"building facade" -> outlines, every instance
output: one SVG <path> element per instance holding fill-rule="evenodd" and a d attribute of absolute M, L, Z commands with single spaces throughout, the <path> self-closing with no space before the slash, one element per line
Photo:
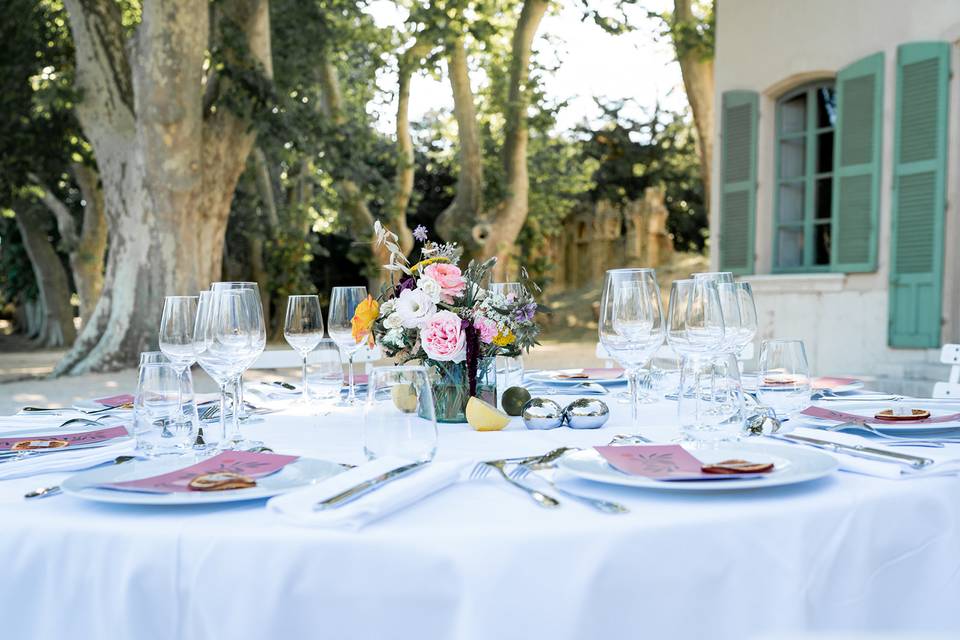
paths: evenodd
<path fill-rule="evenodd" d="M 733 271 L 754 285 L 763 337 L 799 337 L 806 341 L 812 368 L 819 373 L 877 374 L 879 368 L 929 361 L 941 343 L 960 342 L 960 80 L 960 3 L 955 0 L 725 0 L 719 3 L 715 62 L 717 130 L 711 199 L 712 262 L 715 268 Z"/>

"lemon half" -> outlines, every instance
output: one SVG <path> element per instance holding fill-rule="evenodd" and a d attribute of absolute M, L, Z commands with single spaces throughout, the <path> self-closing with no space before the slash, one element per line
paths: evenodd
<path fill-rule="evenodd" d="M 476 397 L 471 397 L 467 403 L 465 413 L 467 421 L 472 428 L 478 431 L 496 431 L 504 429 L 510 423 L 510 416 L 488 403 Z"/>

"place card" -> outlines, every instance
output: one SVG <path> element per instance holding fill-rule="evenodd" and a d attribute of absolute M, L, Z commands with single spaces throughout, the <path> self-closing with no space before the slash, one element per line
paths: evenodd
<path fill-rule="evenodd" d="M 664 445 L 600 446 L 595 447 L 599 454 L 606 459 L 609 464 L 618 470 L 629 475 L 636 475 L 659 481 L 698 480 L 725 480 L 763 477 L 766 473 L 719 474 L 702 472 L 704 463 L 691 454 L 679 444 Z"/>
<path fill-rule="evenodd" d="M 846 377 L 835 377 L 823 376 L 812 379 L 812 388 L 816 390 L 830 390 L 846 386 L 860 382 L 858 379 Z"/>
<path fill-rule="evenodd" d="M 876 416 L 867 416 L 838 411 L 818 406 L 811 406 L 801 412 L 804 415 L 812 417 L 841 422 L 845 422 L 879 424 L 884 424 L 889 425 L 901 422 L 894 418 L 888 419 L 877 418 Z M 960 421 L 960 412 L 946 415 L 928 418 L 920 420 L 910 420 L 909 424 L 934 424 L 957 421 Z"/>
<path fill-rule="evenodd" d="M 106 407 L 115 408 L 127 405 L 132 405 L 135 399 L 133 395 L 129 394 L 122 394 L 96 399 L 93 401 Z"/>
<path fill-rule="evenodd" d="M 129 437 L 129 433 L 125 426 L 116 426 L 93 431 L 65 434 L 59 433 L 51 434 L 14 436 L 0 439 L 0 451 L 25 450 L 44 450 L 61 449 L 65 450 L 93 446 L 118 438 Z"/>
<path fill-rule="evenodd" d="M 558 379 L 611 380 L 617 379 L 623 376 L 624 370 L 620 368 L 584 368 L 577 370 L 567 370 L 558 372 L 553 376 Z"/>
<path fill-rule="evenodd" d="M 229 472 L 252 478 L 260 478 L 279 471 L 289 464 L 297 460 L 299 456 L 282 455 L 241 451 L 227 451 L 192 465 L 162 474 L 134 480 L 98 485 L 103 488 L 150 493 L 176 493 L 193 491 L 189 486 L 190 481 L 200 475 L 221 472 Z"/>

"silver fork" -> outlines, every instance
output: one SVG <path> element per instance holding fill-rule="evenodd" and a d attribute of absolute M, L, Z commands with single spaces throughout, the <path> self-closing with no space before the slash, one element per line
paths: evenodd
<path fill-rule="evenodd" d="M 944 448 L 944 443 L 940 441 L 911 439 L 884 433 L 866 423 L 845 422 L 833 425 L 829 425 L 821 427 L 823 430 L 833 432 L 855 431 L 860 430 L 884 439 L 891 440 L 890 445 L 929 447 L 934 448 Z"/>
<path fill-rule="evenodd" d="M 554 490 L 563 495 L 576 500 L 602 512 L 610 514 L 628 513 L 630 509 L 619 503 L 594 498 L 580 494 L 578 494 L 562 488 L 552 481 L 543 476 L 536 476 L 551 486 Z M 516 480 L 522 480 L 532 473 L 532 469 L 524 465 L 519 465 L 509 473 L 510 477 Z"/>
<path fill-rule="evenodd" d="M 469 476 L 469 480 L 478 480 L 487 476 L 491 468 L 497 469 L 500 474 L 507 482 L 525 492 L 540 506 L 546 508 L 556 508 L 560 506 L 560 502 L 554 498 L 535 489 L 526 486 L 518 482 L 509 476 L 504 469 L 505 462 L 501 460 L 478 463 L 472 470 Z"/>

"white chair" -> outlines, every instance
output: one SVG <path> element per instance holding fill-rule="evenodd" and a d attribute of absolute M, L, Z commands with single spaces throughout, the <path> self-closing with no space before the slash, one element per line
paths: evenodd
<path fill-rule="evenodd" d="M 960 344 L 947 344 L 942 347 L 940 359 L 941 363 L 952 365 L 951 366 L 948 382 L 939 382 L 935 384 L 932 396 L 934 398 L 960 398 Z"/>

